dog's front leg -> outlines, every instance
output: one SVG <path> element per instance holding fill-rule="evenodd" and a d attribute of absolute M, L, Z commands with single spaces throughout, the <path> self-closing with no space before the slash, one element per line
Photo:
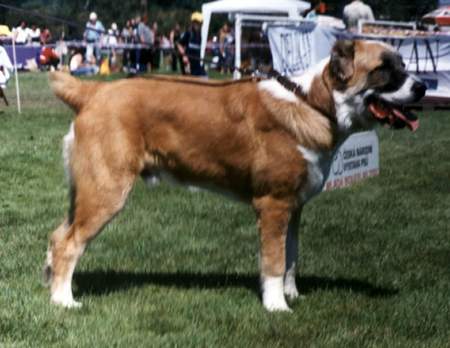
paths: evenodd
<path fill-rule="evenodd" d="M 299 295 L 296 284 L 296 273 L 298 258 L 298 236 L 301 213 L 301 208 L 295 209 L 291 215 L 288 227 L 286 242 L 286 270 L 284 282 L 284 293 L 288 298 L 292 300 L 298 297 Z"/>
<path fill-rule="evenodd" d="M 284 296 L 284 277 L 286 261 L 286 250 L 285 252 L 287 230 L 292 208 L 291 200 L 268 197 L 263 197 L 254 202 L 258 215 L 258 224 L 260 235 L 260 246 L 261 250 L 260 255 L 262 295 L 263 304 L 266 309 L 270 311 L 290 311 Z"/>

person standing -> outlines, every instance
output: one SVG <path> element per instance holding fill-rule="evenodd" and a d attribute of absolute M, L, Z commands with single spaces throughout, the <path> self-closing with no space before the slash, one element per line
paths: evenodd
<path fill-rule="evenodd" d="M 40 43 L 40 39 L 41 33 L 40 28 L 39 28 L 34 24 L 33 24 L 31 29 L 30 30 L 30 34 L 31 42 L 35 45 L 39 45 Z"/>
<path fill-rule="evenodd" d="M 123 52 L 123 60 L 122 62 L 124 71 L 128 73 L 131 71 L 131 51 L 127 45 L 132 44 L 133 40 L 133 27 L 131 23 L 131 20 L 128 20 L 123 28 L 121 32 L 121 40 L 124 45 L 125 43 L 125 48 Z"/>
<path fill-rule="evenodd" d="M 152 69 L 159 69 L 160 67 L 161 53 L 161 38 L 158 29 L 158 24 L 155 20 L 152 25 L 151 29 L 153 37 L 153 43 L 151 53 L 151 58 L 150 58 Z"/>
<path fill-rule="evenodd" d="M 48 44 L 52 40 L 52 36 L 50 31 L 48 27 L 44 27 L 44 28 L 41 32 L 40 37 L 40 41 L 41 45 L 45 45 Z"/>
<path fill-rule="evenodd" d="M 206 76 L 205 70 L 200 58 L 201 44 L 201 26 L 203 19 L 203 15 L 199 12 L 194 12 L 191 17 L 191 25 L 190 29 L 183 34 L 177 46 L 179 52 L 182 57 L 185 68 L 185 72 L 190 74 L 194 76 Z"/>
<path fill-rule="evenodd" d="M 134 47 L 134 48 L 130 50 L 130 57 L 131 67 L 129 71 L 129 74 L 133 75 L 137 73 L 139 71 L 140 51 L 141 51 L 139 45 L 140 42 L 138 34 L 138 26 L 141 20 L 140 16 L 136 16 L 136 17 L 131 19 L 131 42 L 130 42 Z"/>
<path fill-rule="evenodd" d="M 225 23 L 222 27 L 219 32 L 219 41 L 220 57 L 220 61 L 221 73 L 231 73 L 233 69 L 234 57 L 233 52 L 233 48 L 232 46 L 234 42 L 234 38 L 230 27 L 228 23 Z"/>
<path fill-rule="evenodd" d="M 31 31 L 27 26 L 26 22 L 22 21 L 18 27 L 13 30 L 13 31 L 15 35 L 15 40 L 16 44 L 20 45 L 24 45 L 31 41 Z"/>
<path fill-rule="evenodd" d="M 87 43 L 86 50 L 86 60 L 91 61 L 92 56 L 95 56 L 96 61 L 100 61 L 100 49 L 99 44 L 105 31 L 103 24 L 99 21 L 95 12 L 90 12 L 89 20 L 86 24 L 84 35 L 84 39 Z"/>
<path fill-rule="evenodd" d="M 373 12 L 370 6 L 369 6 L 360 0 L 353 0 L 352 2 L 344 7 L 343 14 L 343 19 L 347 29 L 353 31 L 354 31 L 358 28 L 358 24 L 360 20 L 374 21 L 375 19 Z"/>
<path fill-rule="evenodd" d="M 151 52 L 154 42 L 154 37 L 152 31 L 147 24 L 147 18 L 148 17 L 144 16 L 138 25 L 137 32 L 139 40 L 139 43 L 143 46 L 140 52 L 139 67 L 139 72 L 144 73 L 148 71 L 148 64 L 151 63 Z"/>
<path fill-rule="evenodd" d="M 182 57 L 179 55 L 178 51 L 177 46 L 181 38 L 181 29 L 179 23 L 176 23 L 175 27 L 171 30 L 169 37 L 171 47 L 172 51 L 171 58 L 171 62 L 172 72 L 177 72 L 178 61 L 180 65 L 180 69 L 183 75 L 185 74 L 184 69 L 184 65 L 182 61 Z"/>

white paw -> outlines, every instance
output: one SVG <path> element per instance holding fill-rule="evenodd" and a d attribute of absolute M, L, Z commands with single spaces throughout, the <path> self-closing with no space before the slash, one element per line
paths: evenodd
<path fill-rule="evenodd" d="M 262 285 L 263 295 L 263 304 L 266 309 L 271 312 L 276 311 L 292 312 L 288 306 L 284 296 L 283 289 L 283 277 L 267 277 L 263 279 Z"/>
<path fill-rule="evenodd" d="M 292 312 L 284 298 L 282 300 L 264 299 L 263 301 L 264 307 L 270 312 Z"/>
<path fill-rule="evenodd" d="M 51 296 L 51 302 L 54 304 L 67 308 L 80 308 L 82 305 L 82 303 L 78 302 L 73 299 L 73 296 L 66 294 L 55 294 Z"/>
<path fill-rule="evenodd" d="M 284 294 L 287 296 L 289 300 L 293 300 L 298 298 L 299 296 L 299 292 L 295 284 L 295 282 L 293 283 L 286 283 L 284 287 Z"/>
<path fill-rule="evenodd" d="M 70 300 L 62 299 L 58 299 L 52 298 L 51 302 L 56 305 L 58 305 L 67 308 L 78 308 L 82 307 L 82 303 L 80 302 L 78 302 L 72 299 Z"/>

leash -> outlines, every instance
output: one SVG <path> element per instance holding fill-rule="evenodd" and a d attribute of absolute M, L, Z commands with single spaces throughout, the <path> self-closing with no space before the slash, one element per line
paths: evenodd
<path fill-rule="evenodd" d="M 293 93 L 298 97 L 303 100 L 305 100 L 307 96 L 305 92 L 304 91 L 302 86 L 294 82 L 287 77 L 276 70 L 275 69 L 271 69 L 268 74 L 268 79 L 273 78 L 284 87 L 284 88 Z"/>

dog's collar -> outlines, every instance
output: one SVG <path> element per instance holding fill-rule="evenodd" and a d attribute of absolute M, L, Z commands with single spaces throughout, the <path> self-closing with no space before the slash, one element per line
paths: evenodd
<path fill-rule="evenodd" d="M 307 96 L 305 92 L 304 91 L 302 86 L 294 82 L 274 69 L 273 69 L 268 73 L 268 77 L 276 79 L 277 82 L 281 84 L 284 88 L 293 93 L 298 97 L 304 100 L 305 100 Z"/>

